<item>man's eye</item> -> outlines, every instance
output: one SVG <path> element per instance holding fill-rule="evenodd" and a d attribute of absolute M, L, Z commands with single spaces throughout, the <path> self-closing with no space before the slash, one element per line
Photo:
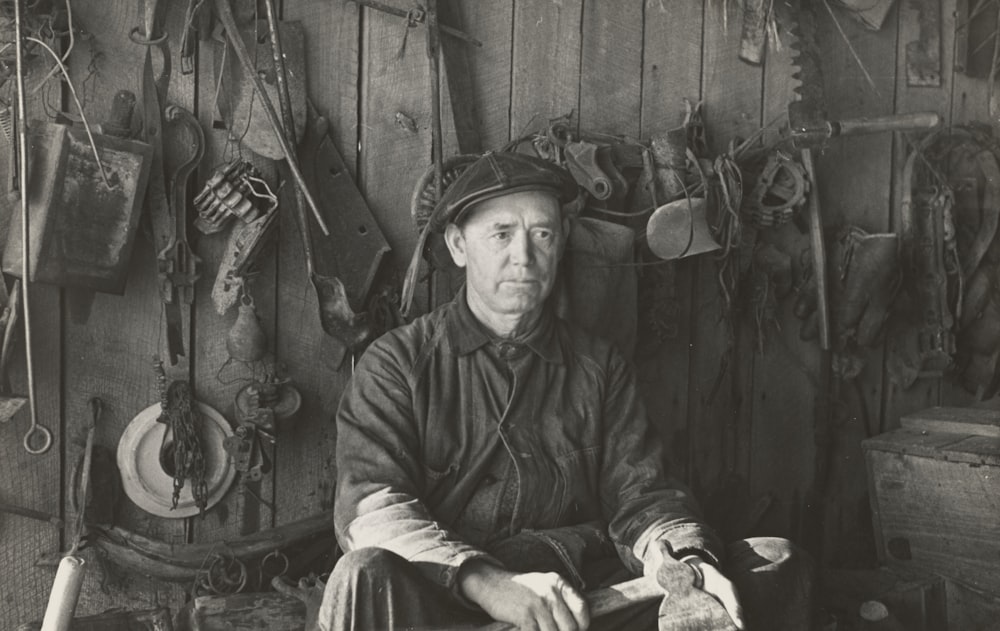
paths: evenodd
<path fill-rule="evenodd" d="M 535 238 L 540 241 L 551 241 L 554 235 L 553 231 L 547 230 L 539 230 L 535 232 Z"/>
<path fill-rule="evenodd" d="M 510 238 L 510 232 L 506 231 L 501 231 L 493 233 L 492 237 L 497 240 L 506 240 Z"/>

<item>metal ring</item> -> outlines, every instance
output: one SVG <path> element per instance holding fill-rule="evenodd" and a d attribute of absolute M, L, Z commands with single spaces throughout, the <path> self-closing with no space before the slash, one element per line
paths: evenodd
<path fill-rule="evenodd" d="M 129 39 L 136 44 L 147 46 L 157 46 L 162 44 L 168 40 L 168 33 L 164 32 L 164 34 L 157 38 L 151 39 L 141 34 L 139 27 L 134 27 L 129 33 Z"/>
<path fill-rule="evenodd" d="M 274 577 L 284 576 L 289 569 L 290 565 L 290 562 L 288 558 L 284 553 L 277 549 L 275 549 L 263 557 L 260 562 L 261 572 L 267 575 Z M 278 560 L 281 562 L 282 566 L 279 571 L 272 573 L 267 567 L 268 561 L 273 558 Z"/>
<path fill-rule="evenodd" d="M 218 553 L 209 566 L 206 575 L 208 585 L 210 590 L 220 595 L 238 593 L 247 585 L 247 569 L 245 564 L 239 559 L 235 557 L 226 557 Z M 239 572 L 234 581 L 227 572 L 233 565 L 237 566 Z M 222 584 L 217 584 L 213 572 L 217 569 L 219 573 L 218 581 Z M 227 565 L 222 566 L 223 562 Z"/>
<path fill-rule="evenodd" d="M 44 453 L 51 447 L 52 441 L 52 432 L 46 427 L 39 424 L 33 424 L 26 433 L 23 440 L 23 444 L 26 450 L 29 454 L 38 455 Z M 39 432 L 43 435 L 42 445 L 36 449 L 31 446 L 31 437 Z"/>

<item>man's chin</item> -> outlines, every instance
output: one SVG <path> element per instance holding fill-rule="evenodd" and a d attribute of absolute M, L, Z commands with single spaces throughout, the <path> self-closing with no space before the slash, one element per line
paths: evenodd
<path fill-rule="evenodd" d="M 511 302 L 503 305 L 502 312 L 509 316 L 530 316 L 537 313 L 540 309 L 540 305 L 536 302 L 526 303 L 528 302 L 518 303 Z"/>

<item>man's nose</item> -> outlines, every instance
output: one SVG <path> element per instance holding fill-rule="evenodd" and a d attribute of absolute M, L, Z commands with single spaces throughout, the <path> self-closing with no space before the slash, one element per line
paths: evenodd
<path fill-rule="evenodd" d="M 514 235 L 511 241 L 510 252 L 511 262 L 524 265 L 532 263 L 535 257 L 534 246 L 531 239 L 526 231 L 517 231 Z"/>

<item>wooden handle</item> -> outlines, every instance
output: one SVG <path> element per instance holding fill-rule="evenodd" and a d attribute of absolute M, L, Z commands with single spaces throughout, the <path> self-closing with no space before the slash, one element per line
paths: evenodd
<path fill-rule="evenodd" d="M 832 123 L 836 130 L 835 135 L 857 135 L 887 131 L 925 130 L 937 127 L 941 122 L 941 116 L 934 112 L 917 112 L 919 113 L 900 114 L 872 117 L 859 118 L 844 120 Z"/>
<path fill-rule="evenodd" d="M 648 577 L 641 577 L 617 584 L 609 587 L 597 589 L 585 594 L 590 610 L 590 614 L 592 618 L 615 612 L 640 603 L 664 597 L 664 589 L 657 584 L 655 579 Z M 476 631 L 514 631 L 517 627 L 504 622 L 496 622 L 477 628 Z"/>
<path fill-rule="evenodd" d="M 831 349 L 830 326 L 829 322 L 830 316 L 828 298 L 826 269 L 827 265 L 826 248 L 823 230 L 822 215 L 819 202 L 819 193 L 813 158 L 810 149 L 802 149 L 800 155 L 802 163 L 812 187 L 808 196 L 808 211 L 810 234 L 810 246 L 812 254 L 813 275 L 815 280 L 815 289 L 817 297 L 817 315 L 819 334 L 820 348 L 825 351 Z"/>
<path fill-rule="evenodd" d="M 82 557 L 74 556 L 65 556 L 61 561 L 59 565 L 41 627 L 41 631 L 67 631 L 70 627 L 80 593 L 85 572 L 85 562 Z"/>

